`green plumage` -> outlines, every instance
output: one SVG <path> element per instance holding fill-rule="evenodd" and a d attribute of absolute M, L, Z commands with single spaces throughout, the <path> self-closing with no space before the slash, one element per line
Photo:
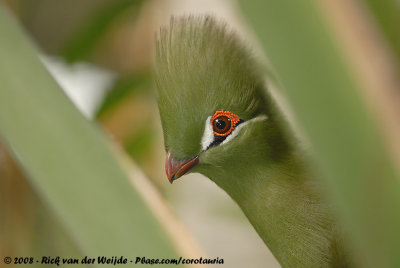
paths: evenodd
<path fill-rule="evenodd" d="M 250 119 L 261 112 L 259 109 L 263 96 L 260 90 L 263 86 L 263 79 L 253 61 L 249 60 L 249 55 L 243 47 L 239 46 L 236 36 L 227 33 L 225 27 L 221 25 L 217 27 L 214 19 L 209 17 L 203 18 L 171 19 L 171 28 L 161 30 L 160 40 L 157 44 L 157 82 L 159 106 L 164 132 L 174 134 L 164 136 L 167 150 L 171 151 L 176 158 L 184 158 L 198 154 L 200 149 L 200 140 L 203 133 L 205 119 L 203 115 L 210 115 L 216 110 L 229 108 L 231 112 L 241 115 L 244 120 Z"/>
<path fill-rule="evenodd" d="M 162 29 L 157 44 L 156 81 L 160 114 L 164 132 L 165 148 L 174 158 L 181 160 L 199 156 L 199 163 L 190 171 L 204 174 L 222 188 L 237 202 L 261 237 L 283 267 L 348 267 L 337 226 L 326 203 L 322 200 L 318 182 L 313 179 L 302 160 L 303 152 L 298 149 L 293 139 L 284 126 L 284 120 L 265 89 L 263 73 L 248 51 L 241 43 L 237 36 L 216 20 L 207 16 L 172 19 L 169 29 Z M 268 119 L 248 122 L 230 142 L 202 151 L 201 142 L 207 118 L 218 110 L 230 111 L 246 122 L 260 115 L 266 115 Z"/>

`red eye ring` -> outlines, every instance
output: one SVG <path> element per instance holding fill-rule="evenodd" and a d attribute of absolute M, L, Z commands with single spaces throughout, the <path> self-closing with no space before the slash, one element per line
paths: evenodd
<path fill-rule="evenodd" d="M 236 126 L 240 121 L 240 118 L 235 114 L 228 111 L 217 110 L 214 114 L 211 119 L 211 124 L 213 128 L 214 134 L 214 135 L 224 137 L 230 134 Z"/>

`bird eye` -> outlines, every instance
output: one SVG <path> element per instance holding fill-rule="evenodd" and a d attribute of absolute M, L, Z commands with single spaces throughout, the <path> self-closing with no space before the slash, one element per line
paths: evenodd
<path fill-rule="evenodd" d="M 228 117 L 224 116 L 220 116 L 213 121 L 213 130 L 218 134 L 224 134 L 228 132 L 230 130 L 231 126 L 231 121 Z"/>
<path fill-rule="evenodd" d="M 215 135 L 224 137 L 230 134 L 236 126 L 241 120 L 240 119 L 237 115 L 227 111 L 216 111 L 212 117 L 211 122 L 213 128 L 214 134 Z"/>

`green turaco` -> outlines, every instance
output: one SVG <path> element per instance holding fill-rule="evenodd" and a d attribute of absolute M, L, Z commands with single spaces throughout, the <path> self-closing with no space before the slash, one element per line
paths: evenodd
<path fill-rule="evenodd" d="M 159 108 L 163 130 L 165 147 L 167 153 L 166 172 L 170 183 L 188 172 L 197 172 L 205 175 L 228 193 L 238 204 L 265 243 L 283 267 L 349 267 L 338 227 L 327 204 L 323 201 L 318 181 L 313 179 L 303 162 L 304 154 L 298 147 L 295 140 L 284 125 L 282 116 L 265 88 L 264 77 L 258 65 L 234 33 L 210 16 L 194 17 L 172 18 L 169 28 L 161 30 L 156 49 L 156 82 Z"/>

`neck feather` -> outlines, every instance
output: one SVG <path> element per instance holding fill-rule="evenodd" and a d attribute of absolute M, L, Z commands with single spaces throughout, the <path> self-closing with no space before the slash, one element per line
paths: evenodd
<path fill-rule="evenodd" d="M 220 169 L 209 176 L 214 181 L 230 195 L 241 208 L 260 236 L 283 267 L 335 267 L 339 265 L 343 268 L 343 258 L 338 247 L 337 227 L 332 219 L 331 212 L 327 205 L 321 198 L 321 190 L 318 183 L 308 175 L 302 163 L 296 153 L 288 152 L 288 154 L 280 156 L 279 160 L 271 163 L 271 159 L 260 163 L 260 159 L 247 158 L 246 171 L 237 164 L 228 169 Z"/>

